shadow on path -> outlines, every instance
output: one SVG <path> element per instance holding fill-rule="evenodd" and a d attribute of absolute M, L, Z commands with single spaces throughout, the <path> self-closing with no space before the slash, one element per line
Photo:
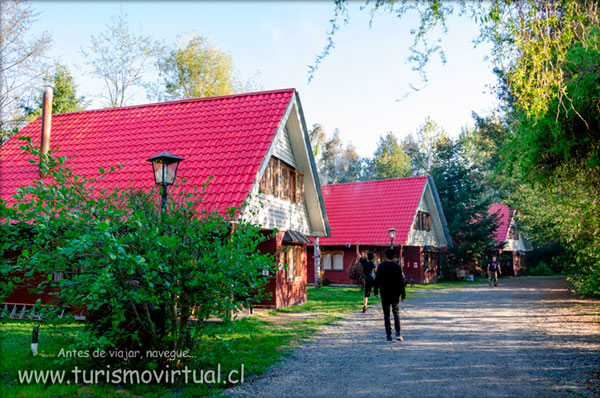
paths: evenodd
<path fill-rule="evenodd" d="M 600 325 L 593 320 L 599 316 L 591 311 L 594 306 L 587 301 L 574 298 L 566 292 L 564 278 L 513 278 L 492 289 L 484 285 L 433 292 L 431 296 L 411 299 L 401 306 L 403 343 L 385 341 L 381 307 L 373 304 L 366 314 L 354 313 L 338 325 L 325 328 L 313 341 L 297 349 L 293 356 L 265 374 L 227 392 L 232 397 L 525 397 L 599 397 L 597 376 L 600 371 Z"/>

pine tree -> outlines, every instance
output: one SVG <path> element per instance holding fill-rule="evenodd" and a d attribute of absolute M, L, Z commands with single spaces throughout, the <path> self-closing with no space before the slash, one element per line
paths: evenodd
<path fill-rule="evenodd" d="M 385 136 L 380 137 L 373 159 L 370 163 L 372 178 L 377 179 L 383 179 L 407 177 L 411 171 L 411 162 L 409 157 L 406 153 L 396 137 L 392 132 L 388 132 Z"/>
<path fill-rule="evenodd" d="M 447 251 L 447 269 L 443 270 L 445 276 L 455 275 L 455 270 L 463 267 L 475 271 L 484 264 L 490 250 L 494 248 L 492 235 L 497 227 L 494 217 L 488 217 L 488 210 L 491 203 L 485 196 L 485 187 L 482 182 L 481 176 L 469 164 L 465 156 L 462 144 L 442 136 L 435 144 L 432 160 L 431 174 L 435 182 L 437 188 L 453 242 L 454 247 Z"/>
<path fill-rule="evenodd" d="M 53 100 L 53 113 L 58 114 L 63 113 L 74 112 L 84 110 L 86 103 L 85 98 L 76 95 L 77 87 L 69 70 L 66 66 L 57 63 L 54 68 L 54 72 L 48 72 L 44 81 L 54 87 Z M 43 94 L 41 92 L 32 106 L 24 105 L 22 107 L 29 120 L 33 120 L 41 115 L 42 109 Z"/>

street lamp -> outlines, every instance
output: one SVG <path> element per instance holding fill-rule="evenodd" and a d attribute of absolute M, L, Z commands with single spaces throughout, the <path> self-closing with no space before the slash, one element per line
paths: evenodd
<path fill-rule="evenodd" d="M 396 235 L 397 230 L 394 228 L 389 228 L 388 231 L 391 242 L 391 246 L 390 246 L 393 250 L 393 241 Z"/>
<path fill-rule="evenodd" d="M 180 160 L 181 161 L 185 159 L 166 152 L 163 152 L 148 159 L 152 164 L 154 175 L 156 185 L 162 186 L 162 204 L 161 208 L 163 212 L 166 211 L 167 197 L 167 185 L 173 185 Z"/>

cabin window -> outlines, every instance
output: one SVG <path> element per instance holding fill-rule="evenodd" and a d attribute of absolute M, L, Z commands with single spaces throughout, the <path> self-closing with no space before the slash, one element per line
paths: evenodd
<path fill-rule="evenodd" d="M 281 170 L 281 193 L 280 197 L 285 200 L 292 201 L 295 197 L 295 184 L 292 184 L 292 180 L 294 179 L 294 172 L 293 168 L 282 162 L 280 162 Z"/>
<path fill-rule="evenodd" d="M 321 257 L 321 268 L 324 270 L 331 270 L 331 254 L 322 254 Z"/>
<path fill-rule="evenodd" d="M 269 181 L 270 185 L 270 189 L 268 193 L 274 196 L 279 196 L 279 164 L 278 159 L 272 157 L 269 163 L 270 175 L 270 179 Z"/>
<path fill-rule="evenodd" d="M 302 246 L 289 246 L 287 253 L 287 280 L 292 281 L 298 278 L 302 278 L 302 271 L 303 267 L 302 258 L 302 253 L 303 249 Z"/>
<path fill-rule="evenodd" d="M 425 231 L 429 231 L 432 229 L 431 224 L 431 216 L 428 212 L 418 211 L 413 227 L 413 229 L 418 230 Z"/>
<path fill-rule="evenodd" d="M 304 177 L 301 173 L 296 173 L 296 196 L 295 201 L 298 203 L 304 203 Z"/>
<path fill-rule="evenodd" d="M 295 260 L 294 275 L 297 279 L 302 277 L 303 265 L 302 258 L 303 250 L 303 246 L 299 246 L 294 248 L 295 252 Z"/>
<path fill-rule="evenodd" d="M 514 240 L 519 240 L 519 232 L 515 227 L 511 227 L 509 230 L 509 239 Z"/>
<path fill-rule="evenodd" d="M 294 168 L 276 157 L 272 157 L 269 162 L 268 166 L 264 172 L 259 185 L 260 189 L 262 193 L 274 196 L 288 201 L 302 203 L 304 202 L 304 176 L 296 172 Z"/>
<path fill-rule="evenodd" d="M 264 172 L 259 185 L 261 192 L 267 194 L 278 196 L 277 194 L 279 190 L 279 179 L 278 162 L 276 158 L 271 158 Z"/>
<path fill-rule="evenodd" d="M 435 254 L 431 253 L 425 253 L 424 256 L 424 267 L 426 271 L 434 271 L 435 267 Z"/>
<path fill-rule="evenodd" d="M 335 253 L 337 254 L 333 254 L 333 270 L 342 270 L 344 269 L 343 264 L 343 253 Z"/>
<path fill-rule="evenodd" d="M 52 274 L 52 281 L 54 282 L 58 282 L 61 280 L 65 279 L 65 275 L 64 272 L 60 271 L 53 271 Z"/>
<path fill-rule="evenodd" d="M 263 193 L 269 193 L 271 189 L 271 163 L 270 161 L 264 172 L 259 185 L 260 191 Z"/>
<path fill-rule="evenodd" d="M 331 253 L 321 253 L 321 266 L 323 270 L 344 270 L 343 259 L 343 252 L 337 252 Z"/>

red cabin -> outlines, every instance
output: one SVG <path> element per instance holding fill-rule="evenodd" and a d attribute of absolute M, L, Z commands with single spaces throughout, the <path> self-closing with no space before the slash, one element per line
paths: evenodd
<path fill-rule="evenodd" d="M 493 204 L 489 210 L 489 215 L 497 215 L 498 227 L 494 234 L 494 244 L 501 247 L 499 260 L 504 271 L 512 272 L 512 276 L 518 276 L 525 267 L 525 256 L 526 252 L 534 250 L 527 237 L 519 228 L 515 220 L 516 210 L 511 210 L 506 204 Z"/>
<path fill-rule="evenodd" d="M 49 133 L 40 144 L 41 117 L 31 122 L 0 147 L 1 198 L 10 204 L 18 187 L 27 185 L 37 178 L 37 170 L 23 153 L 19 136 L 30 136 L 34 144 L 50 148 L 56 156 L 74 156 L 66 162 L 77 173 L 91 178 L 99 176 L 99 169 L 121 164 L 120 168 L 98 183 L 101 188 L 130 187 L 150 190 L 154 184 L 152 170 L 146 159 L 161 152 L 173 153 L 185 159 L 179 166 L 177 179 L 187 179 L 187 186 L 199 186 L 212 178 L 207 188 L 204 203 L 220 211 L 247 202 L 244 218 L 256 223 L 267 233 L 278 230 L 277 236 L 263 243 L 261 250 L 277 254 L 281 248 L 289 250 L 278 255 L 279 268 L 268 287 L 272 294 L 271 299 L 262 304 L 279 308 L 304 302 L 306 298 L 306 269 L 308 237 L 328 237 L 329 229 L 323 199 L 298 93 L 293 89 L 280 90 L 207 98 L 203 98 L 54 115 L 52 120 L 51 143 Z M 30 294 L 23 286 L 6 299 L 6 303 L 33 304 L 41 296 Z"/>
<path fill-rule="evenodd" d="M 430 176 L 417 177 L 338 184 L 321 186 L 331 229 L 331 237 L 315 239 L 315 246 L 309 249 L 308 278 L 309 283 L 314 283 L 315 278 L 314 265 L 314 252 L 318 243 L 320 255 L 320 269 L 331 284 L 345 285 L 355 283 L 349 278 L 348 268 L 356 256 L 357 245 L 360 251 L 373 251 L 377 262 L 384 260 L 383 252 L 391 245 L 388 229 L 393 228 L 397 229 L 393 244 L 397 254 L 396 261 L 402 264 L 405 275 L 410 275 L 415 283 L 424 283 L 436 281 L 439 271 L 439 252 L 452 244 L 446 221 L 434 181 Z"/>

